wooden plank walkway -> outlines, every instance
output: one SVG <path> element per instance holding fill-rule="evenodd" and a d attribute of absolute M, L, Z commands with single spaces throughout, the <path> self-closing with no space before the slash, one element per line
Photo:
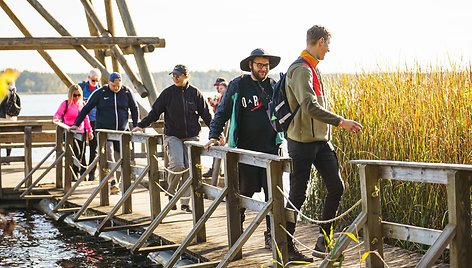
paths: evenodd
<path fill-rule="evenodd" d="M 199 244 L 193 243 L 188 249 L 193 253 L 211 261 L 220 260 L 228 250 L 226 220 L 226 208 L 223 202 L 206 224 L 207 236 L 207 242 Z M 264 248 L 263 232 L 265 228 L 265 221 L 258 228 L 254 236 L 250 238 L 243 248 L 243 259 L 231 263 L 229 267 L 268 267 L 272 262 L 271 251 Z M 180 243 L 192 228 L 192 215 L 178 210 L 171 212 L 153 233 L 175 243 Z M 133 214 L 119 214 L 116 218 L 128 222 L 139 223 L 150 219 L 149 196 L 147 189 L 141 185 L 133 194 Z M 395 247 L 385 245 L 384 257 L 389 267 L 414 267 L 421 258 L 420 254 L 414 253 Z M 308 247 L 313 248 L 315 239 L 318 235 L 318 226 L 311 224 L 299 223 L 295 237 Z M 3 166 L 3 186 L 12 189 L 23 177 L 22 172 L 22 163 L 17 163 L 7 166 Z M 98 182 L 83 182 L 76 191 L 69 199 L 69 206 L 81 206 L 85 201 Z M 359 261 L 363 247 L 347 252 L 342 267 L 360 267 Z M 112 209 L 112 205 L 116 204 L 121 195 L 110 195 L 110 206 L 99 207 L 99 197 L 95 198 L 90 207 L 98 213 L 106 213 Z M 41 186 L 47 188 L 56 177 L 52 170 Z M 245 227 L 254 219 L 255 213 L 248 212 Z M 315 262 L 309 265 L 305 265 L 302 267 L 319 267 L 321 260 L 315 258 Z M 162 208 L 167 204 L 167 197 L 161 194 Z M 302 252 L 310 256 L 310 251 L 299 246 Z M 438 264 L 433 267 L 449 267 L 449 264 Z M 211 201 L 205 200 L 205 209 L 210 205 Z M 51 194 L 57 194 L 62 192 L 52 189 Z"/>

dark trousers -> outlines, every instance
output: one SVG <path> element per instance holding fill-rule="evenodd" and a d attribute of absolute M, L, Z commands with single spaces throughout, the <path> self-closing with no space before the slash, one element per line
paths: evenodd
<path fill-rule="evenodd" d="M 78 159 L 82 166 L 80 167 L 73 165 L 73 169 L 74 173 L 77 177 L 78 178 L 79 173 L 79 169 L 81 174 L 86 171 L 85 170 L 86 163 L 85 158 L 85 149 L 86 141 L 85 143 L 86 136 L 87 135 L 83 134 L 84 135 L 83 139 L 85 140 L 81 141 L 76 139 L 73 140 L 73 150 L 74 156 Z"/>
<path fill-rule="evenodd" d="M 240 194 L 248 197 L 252 197 L 256 192 L 260 192 L 262 187 L 264 191 L 265 197 L 265 201 L 268 201 L 267 176 L 266 169 L 264 168 L 243 164 L 239 164 L 239 184 Z M 266 227 L 267 231 L 270 231 L 270 217 L 266 215 Z M 241 221 L 244 222 L 245 218 L 245 208 L 241 208 Z"/>
<path fill-rule="evenodd" d="M 88 162 L 89 166 L 95 158 L 97 154 L 97 143 L 98 139 L 97 137 L 97 133 L 95 130 L 95 121 L 90 121 L 91 126 L 93 131 L 94 138 L 91 140 L 89 140 L 89 164 Z M 92 177 L 94 177 L 96 166 L 92 168 L 92 169 L 89 176 Z"/>
<path fill-rule="evenodd" d="M 342 195 L 344 191 L 344 185 L 339 172 L 339 166 L 336 153 L 329 142 L 322 142 L 302 143 L 288 139 L 288 151 L 290 156 L 293 160 L 293 171 L 290 175 L 290 186 L 289 199 L 297 209 L 300 209 L 305 200 L 307 187 L 310 177 L 312 163 L 314 165 L 321 177 L 327 189 L 327 193 L 322 214 L 322 220 L 326 220 L 334 218 L 338 209 Z M 323 234 L 323 230 L 328 236 L 332 223 L 320 225 L 320 233 Z M 293 234 L 295 230 L 295 226 L 287 225 L 289 231 Z"/>

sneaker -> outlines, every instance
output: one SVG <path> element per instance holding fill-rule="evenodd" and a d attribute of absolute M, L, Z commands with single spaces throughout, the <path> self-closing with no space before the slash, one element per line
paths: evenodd
<path fill-rule="evenodd" d="M 296 261 L 311 262 L 309 263 L 313 262 L 313 258 L 307 256 L 302 253 L 296 248 L 294 244 L 289 242 L 288 245 L 288 257 L 289 261 Z"/>
<path fill-rule="evenodd" d="M 94 181 L 95 180 L 95 176 L 93 175 L 89 175 L 88 181 Z"/>
<path fill-rule="evenodd" d="M 120 189 L 115 185 L 114 185 L 110 187 L 110 193 L 113 195 L 119 194 L 120 193 Z"/>
<path fill-rule="evenodd" d="M 312 255 L 313 257 L 322 258 L 324 259 L 327 255 L 329 251 L 326 246 L 326 241 L 323 235 L 320 235 L 317 240 L 314 250 L 312 253 Z"/>
<path fill-rule="evenodd" d="M 175 205 L 170 209 L 175 210 L 177 210 L 177 206 Z M 168 197 L 169 202 L 172 198 L 171 196 L 168 196 Z"/>
<path fill-rule="evenodd" d="M 192 211 L 189 206 L 190 205 L 181 205 L 181 210 L 184 212 L 188 213 L 192 213 Z"/>
<path fill-rule="evenodd" d="M 264 231 L 264 236 L 265 248 L 267 249 L 271 249 L 272 247 L 272 240 L 271 233 L 268 231 Z"/>
<path fill-rule="evenodd" d="M 211 168 L 205 173 L 201 175 L 206 178 L 211 177 L 212 177 L 213 171 L 213 169 Z"/>

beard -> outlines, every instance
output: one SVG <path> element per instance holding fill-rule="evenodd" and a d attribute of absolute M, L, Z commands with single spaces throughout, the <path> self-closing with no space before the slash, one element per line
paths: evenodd
<path fill-rule="evenodd" d="M 251 68 L 251 72 L 252 76 L 258 80 L 259 81 L 264 81 L 268 76 L 268 71 L 263 70 L 255 71 L 254 68 Z"/>

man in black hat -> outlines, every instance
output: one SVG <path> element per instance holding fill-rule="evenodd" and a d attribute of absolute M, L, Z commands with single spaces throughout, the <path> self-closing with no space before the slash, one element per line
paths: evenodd
<path fill-rule="evenodd" d="M 280 63 L 280 57 L 271 55 L 261 48 L 257 48 L 251 52 L 250 56 L 241 61 L 240 66 L 241 70 L 250 72 L 250 75 L 243 75 L 234 79 L 230 82 L 221 102 L 218 106 L 213 120 L 210 125 L 209 141 L 205 146 L 207 149 L 212 146 L 219 145 L 219 139 L 225 124 L 231 117 L 228 138 L 228 146 L 233 147 L 277 155 L 281 140 L 277 139 L 278 135 L 272 127 L 267 114 L 267 106 L 271 99 L 273 91 L 274 80 L 268 77 L 269 72 L 271 68 L 275 68 Z M 239 164 L 239 181 L 240 193 L 245 196 L 252 197 L 255 192 L 261 192 L 261 186 L 264 190 L 266 202 L 268 197 L 267 188 L 267 182 L 266 169 L 243 164 Z M 271 248 L 270 222 L 268 217 L 266 218 L 267 230 L 264 232 L 266 248 Z M 241 211 L 241 220 L 244 221 L 244 208 Z"/>
<path fill-rule="evenodd" d="M 164 142 L 168 159 L 168 164 L 169 174 L 167 179 L 168 185 L 167 190 L 169 194 L 173 195 L 178 187 L 189 177 L 188 167 L 189 165 L 185 146 L 183 142 L 191 140 L 198 140 L 198 136 L 201 129 L 199 121 L 200 116 L 204 120 L 205 124 L 210 125 L 211 117 L 208 106 L 201 92 L 195 87 L 189 83 L 190 75 L 188 69 L 185 65 L 178 64 L 174 67 L 173 71 L 168 74 L 172 76 L 174 84 L 163 90 L 153 105 L 151 110 L 148 115 L 139 122 L 137 126 L 132 131 L 141 131 L 152 123 L 159 119 L 160 115 L 164 112 Z M 192 212 L 189 205 L 189 201 L 190 191 L 187 191 L 181 201 L 181 210 L 188 213 Z"/>

